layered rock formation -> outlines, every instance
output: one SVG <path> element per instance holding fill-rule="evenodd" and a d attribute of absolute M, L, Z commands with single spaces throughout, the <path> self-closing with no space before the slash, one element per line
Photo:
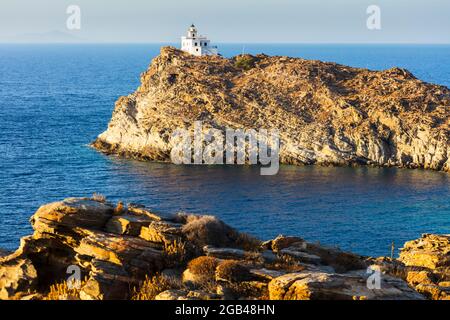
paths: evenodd
<path fill-rule="evenodd" d="M 285 57 L 253 56 L 244 55 L 229 59 L 216 56 L 196 57 L 166 46 L 141 77 L 141 85 L 132 95 L 118 99 L 108 129 L 92 144 L 99 150 L 131 157 L 161 161 L 170 161 L 171 135 L 177 128 L 191 129 L 194 121 L 201 120 L 206 128 L 279 129 L 281 137 L 280 161 L 287 164 L 330 164 L 337 165 L 360 164 L 421 168 L 450 171 L 450 90 L 443 86 L 428 84 L 417 79 L 407 70 L 396 68 L 383 71 L 371 71 L 330 63 Z"/>
<path fill-rule="evenodd" d="M 216 218 L 210 216 L 176 215 L 160 215 L 136 205 L 115 206 L 102 199 L 71 199 L 42 206 L 31 219 L 35 234 L 23 238 L 19 249 L 14 253 L 0 257 L 0 299 L 178 299 L 408 299 L 446 299 L 450 284 L 449 236 L 425 235 L 420 239 L 406 243 L 398 261 L 385 258 L 371 259 L 306 241 L 301 238 L 280 236 L 264 243 L 235 230 Z M 67 288 L 67 282 L 77 269 L 82 282 L 75 288 Z"/>

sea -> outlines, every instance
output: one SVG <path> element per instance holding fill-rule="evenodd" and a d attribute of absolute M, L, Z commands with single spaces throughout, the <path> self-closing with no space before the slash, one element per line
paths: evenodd
<path fill-rule="evenodd" d="M 396 254 L 405 241 L 417 238 L 423 233 L 450 233 L 450 175 L 442 172 L 390 168 L 297 166 L 282 166 L 276 176 L 261 176 L 259 168 L 248 166 L 185 166 L 137 161 L 104 155 L 88 146 L 107 127 L 116 99 L 133 92 L 139 84 L 139 78 L 164 44 L 124 44 L 80 45 L 49 44 L 45 45 L 1 44 L 0 49 L 0 248 L 13 250 L 18 247 L 20 238 L 33 232 L 28 220 L 41 205 L 66 198 L 91 196 L 94 192 L 103 194 L 111 201 L 141 203 L 155 211 L 167 213 L 183 212 L 215 215 L 234 227 L 265 240 L 281 234 L 300 236 L 307 240 L 371 256 L 390 255 L 393 242 Z M 227 57 L 242 53 L 280 55 L 335 62 L 356 67 L 381 70 L 396 66 L 408 69 L 417 77 L 425 81 L 450 87 L 450 45 L 315 45 L 293 44 L 219 44 L 219 51 Z"/>

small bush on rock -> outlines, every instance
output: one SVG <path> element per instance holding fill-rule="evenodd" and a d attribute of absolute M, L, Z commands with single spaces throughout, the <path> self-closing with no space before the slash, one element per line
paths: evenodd
<path fill-rule="evenodd" d="M 202 216 L 179 214 L 178 218 L 182 220 L 185 224 L 182 229 L 188 240 L 200 247 L 207 245 L 218 247 L 228 247 L 241 248 L 247 250 L 256 250 L 260 245 L 260 241 L 246 234 L 239 233 L 236 230 L 229 226 L 219 219 L 213 216 Z"/>
<path fill-rule="evenodd" d="M 237 241 L 236 242 L 238 246 L 247 251 L 259 251 L 261 247 L 262 242 L 258 239 L 246 233 L 239 233 L 237 237 Z"/>
<path fill-rule="evenodd" d="M 221 281 L 225 281 L 233 283 L 237 282 L 248 281 L 252 280 L 253 278 L 248 268 L 241 262 L 234 260 L 225 260 L 220 263 L 217 267 L 215 277 L 216 275 L 216 280 Z"/>
<path fill-rule="evenodd" d="M 201 256 L 190 261 L 188 265 L 188 268 L 192 274 L 205 279 L 205 281 L 209 281 L 210 279 L 214 279 L 216 269 L 219 263 L 219 262 L 216 258 L 212 257 L 205 256 Z"/>
<path fill-rule="evenodd" d="M 236 245 L 237 235 L 236 231 L 214 216 L 197 216 L 191 215 L 186 217 L 186 223 L 182 229 L 188 240 L 194 243 L 200 247 L 207 245 L 210 245 L 218 247 L 231 247 Z"/>

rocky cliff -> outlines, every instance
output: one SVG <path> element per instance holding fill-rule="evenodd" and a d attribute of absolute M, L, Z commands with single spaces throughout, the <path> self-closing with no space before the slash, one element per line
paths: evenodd
<path fill-rule="evenodd" d="M 73 198 L 42 206 L 30 220 L 35 234 L 23 238 L 17 252 L 0 256 L 0 299 L 154 299 L 158 300 L 169 299 L 179 300 L 194 299 L 280 299 L 284 300 L 313 299 L 448 299 L 450 291 L 450 236 L 426 235 L 405 245 L 398 260 L 386 258 L 368 258 L 310 242 L 298 237 L 280 236 L 272 240 L 263 242 L 238 232 L 213 216 L 196 216 L 184 214 L 167 215 L 157 214 L 137 205 L 114 205 L 97 196 L 93 198 Z M 78 269 L 80 283 L 66 282 Z"/>
<path fill-rule="evenodd" d="M 337 64 L 286 57 L 254 56 L 244 55 L 229 59 L 217 56 L 195 57 L 170 47 L 164 47 L 141 77 L 141 84 L 134 94 L 118 99 L 108 129 L 92 144 L 98 149 L 108 153 L 159 161 L 170 161 L 171 135 L 176 128 L 191 128 L 194 121 L 201 120 L 205 126 L 222 130 L 226 128 L 279 129 L 281 142 L 280 161 L 287 164 L 330 164 L 337 165 L 360 164 L 421 168 L 450 171 L 450 90 L 443 86 L 429 84 L 419 80 L 406 70 L 397 68 L 381 71 L 373 71 L 349 67 Z"/>

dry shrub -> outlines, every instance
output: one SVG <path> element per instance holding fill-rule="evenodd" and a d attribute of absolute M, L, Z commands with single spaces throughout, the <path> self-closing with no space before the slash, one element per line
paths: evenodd
<path fill-rule="evenodd" d="M 220 282 L 223 287 L 225 287 L 234 299 L 263 299 L 268 296 L 266 283 L 255 281 L 256 277 L 251 274 L 247 266 L 242 262 L 234 260 L 225 260 L 219 264 L 216 270 L 216 280 Z"/>
<path fill-rule="evenodd" d="M 56 283 L 50 286 L 49 292 L 44 300 L 80 300 L 80 294 L 81 288 L 87 283 L 87 279 L 82 280 L 77 286 L 75 282 L 69 289 L 68 281 L 64 281 L 60 283 Z"/>
<path fill-rule="evenodd" d="M 227 247 L 242 248 L 248 250 L 254 250 L 261 244 L 258 240 L 248 235 L 240 233 L 216 217 L 212 216 L 202 216 L 179 214 L 179 219 L 182 219 L 185 224 L 182 229 L 188 240 L 200 247 L 207 245 L 211 245 L 217 247 Z"/>
<path fill-rule="evenodd" d="M 215 272 L 219 262 L 216 258 L 212 257 L 205 256 L 201 256 L 190 261 L 188 265 L 190 272 L 200 278 L 204 278 L 205 282 L 215 278 Z"/>
<path fill-rule="evenodd" d="M 164 247 L 164 251 L 165 257 L 168 263 L 173 266 L 185 264 L 187 256 L 187 251 L 185 242 L 176 240 L 170 243 L 165 243 Z"/>
<path fill-rule="evenodd" d="M 146 276 L 146 278 L 142 284 L 138 289 L 134 288 L 132 292 L 131 300 L 154 300 L 157 295 L 167 290 L 176 289 L 183 289 L 184 287 L 182 283 L 179 279 L 158 274 L 151 277 Z"/>
<path fill-rule="evenodd" d="M 246 233 L 239 233 L 237 236 L 237 241 L 236 241 L 238 246 L 247 251 L 260 251 L 262 242 L 258 239 Z"/>
<path fill-rule="evenodd" d="M 299 263 L 296 259 L 288 255 L 279 255 L 278 257 L 278 261 L 268 264 L 265 267 L 268 269 L 277 270 L 281 270 L 289 272 L 300 272 L 306 269 L 305 268 L 305 267 Z"/>
<path fill-rule="evenodd" d="M 188 240 L 196 244 L 201 247 L 205 245 L 210 245 L 218 247 L 222 247 L 233 246 L 236 239 L 235 237 L 236 231 L 214 216 L 197 216 L 191 215 L 186 217 L 186 223 L 182 229 Z"/>
<path fill-rule="evenodd" d="M 216 293 L 217 289 L 217 285 L 215 277 L 215 272 L 217 267 L 219 263 L 219 260 L 213 257 L 201 256 L 190 261 L 188 265 L 188 270 L 196 277 L 192 281 L 191 285 L 197 286 L 204 291 L 214 293 Z"/>
<path fill-rule="evenodd" d="M 217 280 L 232 282 L 236 282 L 249 281 L 254 278 L 247 267 L 241 262 L 236 260 L 224 260 L 217 266 L 215 275 Z"/>
<path fill-rule="evenodd" d="M 107 202 L 106 201 L 106 197 L 103 195 L 99 193 L 93 193 L 92 197 L 91 198 L 92 200 L 97 201 L 103 203 Z"/>

